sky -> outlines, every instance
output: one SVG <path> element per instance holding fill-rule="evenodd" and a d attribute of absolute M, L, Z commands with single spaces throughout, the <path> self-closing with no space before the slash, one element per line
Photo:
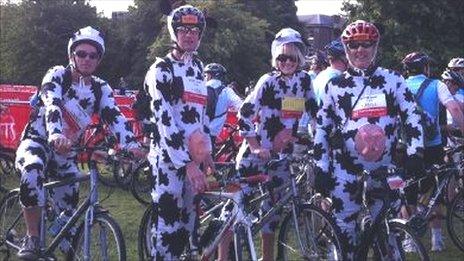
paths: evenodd
<path fill-rule="evenodd" d="M 297 0 L 296 3 L 297 9 L 298 7 L 297 15 L 318 14 L 332 15 L 341 13 L 342 0 Z M 90 5 L 97 7 L 97 12 L 103 12 L 106 17 L 111 17 L 111 13 L 114 11 L 126 11 L 130 5 L 134 5 L 132 0 L 89 0 Z"/>

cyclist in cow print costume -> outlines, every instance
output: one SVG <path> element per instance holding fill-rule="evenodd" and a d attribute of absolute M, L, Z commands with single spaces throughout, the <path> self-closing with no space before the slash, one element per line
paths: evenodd
<path fill-rule="evenodd" d="M 32 115 L 22 135 L 21 142 L 17 150 L 16 165 L 21 174 L 20 189 L 20 200 L 27 226 L 28 237 L 24 241 L 24 245 L 18 253 L 20 258 L 36 260 L 37 255 L 40 215 L 45 203 L 43 184 L 47 178 L 59 180 L 79 175 L 79 171 L 75 152 L 70 151 L 71 147 L 78 145 L 78 139 L 90 122 L 93 113 L 99 114 L 103 122 L 107 124 L 123 146 L 128 149 L 136 150 L 139 146 L 135 139 L 130 126 L 119 110 L 115 103 L 111 87 L 104 81 L 92 75 L 102 58 L 105 50 L 104 40 L 99 32 L 91 27 L 86 27 L 77 31 L 68 43 L 68 53 L 70 64 L 67 68 L 56 66 L 50 69 L 44 77 L 38 98 L 38 102 L 33 109 Z M 58 214 L 62 213 L 70 218 L 78 204 L 78 183 L 50 190 L 55 203 Z M 67 251 L 69 247 L 70 234 L 61 245 L 62 251 Z"/>
<path fill-rule="evenodd" d="M 262 76 L 257 83 L 253 91 L 246 98 L 239 111 L 239 119 L 240 133 L 245 139 L 237 155 L 237 168 L 239 176 L 250 176 L 265 173 L 265 165 L 271 156 L 271 152 L 278 152 L 291 153 L 293 149 L 290 145 L 295 141 L 300 119 L 304 111 L 314 119 L 317 112 L 317 104 L 312 89 L 310 76 L 300 69 L 305 61 L 303 56 L 304 46 L 300 33 L 290 28 L 285 28 L 277 33 L 271 47 L 272 63 L 275 70 Z M 278 214 L 262 228 L 263 260 L 274 260 L 274 232 L 280 220 Z M 274 166 L 269 174 L 277 185 L 283 184 L 288 178 L 289 171 L 287 162 L 281 162 L 278 166 Z M 265 202 L 262 208 L 263 212 L 271 207 L 271 202 Z M 220 254 L 227 255 L 225 247 Z"/>
<path fill-rule="evenodd" d="M 408 173 L 419 173 L 423 168 L 423 137 L 422 128 L 419 122 L 420 118 L 414 103 L 414 96 L 408 89 L 403 78 L 396 72 L 375 66 L 374 61 L 379 41 L 379 30 L 371 23 L 359 20 L 346 27 L 342 34 L 342 40 L 350 65 L 349 69 L 340 76 L 331 80 L 326 87 L 322 99 L 322 105 L 317 117 L 317 123 L 314 150 L 314 156 L 317 161 L 316 174 L 316 188 L 325 195 L 332 194 L 334 212 L 337 224 L 341 230 L 341 242 L 346 255 L 346 259 L 352 260 L 355 248 L 359 242 L 358 233 L 359 229 L 356 224 L 357 219 L 361 209 L 361 202 L 358 198 L 352 199 L 358 186 L 357 174 L 361 174 L 363 170 L 375 170 L 380 167 L 390 165 L 392 161 L 392 156 L 398 140 L 397 133 L 398 124 L 396 117 L 400 116 L 402 125 L 407 134 L 408 153 L 409 157 L 406 169 Z M 372 203 L 372 214 L 376 216 L 381 205 L 380 200 Z M 368 182 L 373 187 L 379 186 L 378 182 Z"/>
<path fill-rule="evenodd" d="M 211 148 L 211 143 L 209 135 L 209 119 L 206 114 L 207 90 L 203 76 L 203 64 L 195 54 L 200 42 L 206 24 L 204 14 L 194 6 L 184 5 L 173 10 L 169 15 L 167 24 L 171 38 L 174 43 L 173 49 L 165 58 L 157 58 L 155 62 L 150 68 L 146 75 L 144 87 L 149 96 L 152 113 L 151 120 L 154 126 L 149 156 L 149 160 L 154 178 L 154 186 L 152 195 L 153 203 L 152 231 L 153 243 L 151 253 L 153 259 L 160 260 L 174 260 L 178 259 L 189 242 L 189 236 L 192 232 L 195 218 L 193 199 L 195 193 L 203 191 L 206 187 L 205 175 L 200 169 L 200 163 L 207 167 L 212 167 Z"/>

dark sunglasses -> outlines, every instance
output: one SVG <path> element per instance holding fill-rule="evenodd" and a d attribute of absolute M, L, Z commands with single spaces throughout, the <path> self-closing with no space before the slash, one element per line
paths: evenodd
<path fill-rule="evenodd" d="M 376 42 L 369 41 L 367 42 L 351 42 L 347 43 L 347 47 L 350 49 L 358 49 L 360 46 L 364 48 L 368 48 L 372 47 L 375 43 Z"/>
<path fill-rule="evenodd" d="M 200 32 L 200 28 L 198 27 L 190 27 L 184 26 L 181 26 L 177 27 L 176 31 L 184 34 L 190 33 L 196 35 L 198 35 Z"/>
<path fill-rule="evenodd" d="M 82 59 L 86 58 L 87 57 L 88 57 L 93 60 L 98 59 L 99 57 L 98 53 L 92 52 L 89 53 L 85 51 L 81 50 L 77 51 L 75 51 L 74 54 L 78 57 Z"/>
<path fill-rule="evenodd" d="M 297 61 L 296 57 L 288 55 L 282 54 L 281 54 L 275 59 L 278 61 L 283 62 L 287 62 L 285 61 L 290 60 L 291 62 L 295 62 Z"/>

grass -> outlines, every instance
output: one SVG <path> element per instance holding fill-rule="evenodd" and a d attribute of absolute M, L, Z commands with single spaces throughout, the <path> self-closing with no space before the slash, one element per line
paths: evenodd
<path fill-rule="evenodd" d="M 122 229 L 127 249 L 127 260 L 138 260 L 137 239 L 138 227 L 145 207 L 139 204 L 133 197 L 130 192 L 119 189 L 111 189 L 100 185 L 100 195 L 101 205 L 110 211 L 111 215 L 117 220 Z M 431 260 L 464 260 L 464 253 L 459 250 L 453 243 L 447 233 L 445 225 L 443 225 L 444 237 L 445 235 L 446 250 L 439 253 L 433 253 L 429 252 Z M 17 178 L 7 177 L 5 180 L 3 175 L 2 180 L 8 185 L 18 184 Z M 422 240 L 428 250 L 430 248 L 430 235 L 426 235 Z M 81 185 L 81 197 L 85 196 L 88 192 L 88 188 L 86 184 Z"/>

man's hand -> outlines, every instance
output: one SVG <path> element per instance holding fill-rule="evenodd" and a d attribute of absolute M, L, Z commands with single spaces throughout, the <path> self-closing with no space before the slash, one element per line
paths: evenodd
<path fill-rule="evenodd" d="M 253 149 L 250 151 L 254 154 L 257 154 L 259 158 L 263 160 L 267 160 L 271 159 L 271 157 L 270 150 L 263 148 L 259 148 L 257 149 Z"/>
<path fill-rule="evenodd" d="M 210 137 L 203 132 L 199 130 L 195 130 L 190 136 L 188 142 L 188 148 L 190 155 L 195 163 L 200 164 L 205 161 L 207 157 L 211 155 L 211 146 Z"/>
<path fill-rule="evenodd" d="M 207 188 L 207 184 L 206 175 L 200 170 L 198 165 L 194 162 L 193 161 L 186 164 L 186 173 L 191 185 L 192 185 L 193 192 L 196 194 L 204 192 Z"/>
<path fill-rule="evenodd" d="M 50 140 L 50 143 L 58 154 L 65 154 L 69 152 L 71 148 L 72 144 L 72 141 L 61 134 L 55 134 L 57 135 L 53 135 Z"/>
<path fill-rule="evenodd" d="M 273 141 L 273 151 L 276 152 L 280 152 L 284 150 L 289 144 L 296 141 L 298 139 L 292 135 L 292 129 L 283 129 L 283 130 L 279 132 L 276 136 Z"/>

